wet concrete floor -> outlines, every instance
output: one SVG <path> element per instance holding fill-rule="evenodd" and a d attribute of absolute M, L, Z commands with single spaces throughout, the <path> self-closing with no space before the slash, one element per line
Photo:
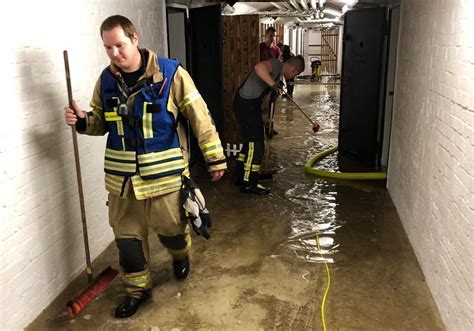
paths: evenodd
<path fill-rule="evenodd" d="M 230 172 L 222 182 L 210 183 L 204 170 L 198 167 L 193 170 L 196 180 L 202 187 L 214 220 L 211 241 L 195 236 L 191 260 L 191 273 L 184 283 L 172 278 L 171 260 L 154 237 L 150 238 L 154 255 L 150 264 L 155 284 L 153 300 L 141 307 L 137 314 L 128 319 L 120 320 L 112 317 L 113 308 L 121 301 L 123 293 L 119 277 L 75 319 L 68 318 L 64 303 L 85 286 L 85 276 L 77 278 L 26 330 L 306 330 L 359 330 L 445 330 L 434 302 L 383 182 L 344 182 L 305 175 L 303 169 L 307 160 L 316 153 L 337 143 L 339 84 L 311 84 L 296 84 L 294 99 L 314 119 L 321 123 L 322 128 L 319 134 L 312 134 L 312 126 L 289 101 L 278 100 L 275 126 L 279 134 L 268 142 L 262 168 L 278 170 L 274 180 L 266 183 L 272 187 L 272 195 L 264 197 L 243 195 L 230 182 Z M 109 264 L 118 268 L 116 248 L 113 244 L 94 262 L 95 270 L 101 270 Z"/>

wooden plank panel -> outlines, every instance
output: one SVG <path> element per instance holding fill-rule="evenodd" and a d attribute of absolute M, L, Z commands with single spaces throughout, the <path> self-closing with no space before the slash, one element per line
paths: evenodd
<path fill-rule="evenodd" d="M 256 64 L 259 62 L 259 19 L 258 15 L 241 15 L 237 16 L 223 16 L 223 47 L 224 101 L 225 127 L 226 128 L 225 143 L 234 144 L 240 144 L 242 140 L 240 129 L 233 112 L 233 98 L 237 90 Z"/>
<path fill-rule="evenodd" d="M 322 47 L 321 56 L 321 61 L 322 71 L 323 71 L 329 74 L 337 74 L 337 59 L 339 55 L 338 52 L 338 39 L 339 33 L 338 35 L 339 28 L 337 27 L 332 29 L 327 30 L 323 30 L 321 34 Z"/>

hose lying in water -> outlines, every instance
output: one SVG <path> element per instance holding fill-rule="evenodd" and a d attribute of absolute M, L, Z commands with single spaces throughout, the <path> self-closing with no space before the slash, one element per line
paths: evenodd
<path fill-rule="evenodd" d="M 338 146 L 335 146 L 328 149 L 317 154 L 309 159 L 306 164 L 304 169 L 305 173 L 326 177 L 333 178 L 352 180 L 382 180 L 386 179 L 386 172 L 371 172 L 347 173 L 334 172 L 313 168 L 313 165 L 321 160 L 328 155 L 333 153 L 338 150 Z"/>

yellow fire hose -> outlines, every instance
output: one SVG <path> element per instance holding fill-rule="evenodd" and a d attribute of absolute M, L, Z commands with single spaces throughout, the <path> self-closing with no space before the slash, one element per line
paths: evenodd
<path fill-rule="evenodd" d="M 332 178 L 351 180 L 382 180 L 386 179 L 386 172 L 371 172 L 349 173 L 342 173 L 334 172 L 313 168 L 313 165 L 321 160 L 328 155 L 333 153 L 338 150 L 338 146 L 335 146 L 328 149 L 317 154 L 309 159 L 306 164 L 304 169 L 305 173 L 320 176 Z"/>

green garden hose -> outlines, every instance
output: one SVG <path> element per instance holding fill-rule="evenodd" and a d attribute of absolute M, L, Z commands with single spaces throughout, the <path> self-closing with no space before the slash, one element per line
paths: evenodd
<path fill-rule="evenodd" d="M 338 150 L 338 146 L 335 146 L 321 152 L 310 158 L 307 162 L 305 166 L 305 173 L 326 177 L 333 178 L 351 180 L 382 180 L 386 179 L 386 172 L 371 172 L 349 173 L 344 173 L 327 171 L 315 168 L 313 168 L 313 165 L 321 160 L 328 155 L 333 153 Z"/>

